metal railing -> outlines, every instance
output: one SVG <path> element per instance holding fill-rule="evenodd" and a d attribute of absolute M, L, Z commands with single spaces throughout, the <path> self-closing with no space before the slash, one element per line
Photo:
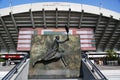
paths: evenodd
<path fill-rule="evenodd" d="M 95 77 L 96 75 L 97 80 L 109 80 L 102 74 L 104 73 L 100 73 L 102 72 L 96 67 L 96 65 L 91 62 L 87 56 L 84 56 L 82 60 L 90 67 L 92 73 L 94 73 Z"/>
<path fill-rule="evenodd" d="M 97 80 L 108 80 L 101 72 L 89 59 L 87 56 L 84 56 L 82 60 L 88 65 L 91 70 L 92 74 L 93 72 L 95 76 L 96 74 Z M 5 76 L 4 76 L 2 80 L 9 80 L 17 73 L 20 68 L 26 61 L 27 57 L 24 57 L 19 64 L 18 64 Z"/>
<path fill-rule="evenodd" d="M 7 75 L 2 78 L 2 80 L 10 80 L 14 75 L 15 74 L 17 73 L 19 68 L 26 62 L 27 57 L 24 57 L 21 61 L 21 62 L 11 69 Z"/>

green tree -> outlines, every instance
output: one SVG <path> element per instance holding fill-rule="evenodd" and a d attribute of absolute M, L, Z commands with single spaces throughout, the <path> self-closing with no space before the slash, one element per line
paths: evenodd
<path fill-rule="evenodd" d="M 116 52 L 112 50 L 107 50 L 106 53 L 107 51 L 107 56 L 106 56 L 108 60 L 117 60 L 118 58 L 118 56 Z"/>

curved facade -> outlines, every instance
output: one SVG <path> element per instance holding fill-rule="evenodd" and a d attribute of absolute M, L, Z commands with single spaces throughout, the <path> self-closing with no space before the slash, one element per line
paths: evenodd
<path fill-rule="evenodd" d="M 16 50 L 16 48 L 18 37 L 19 28 L 45 28 L 47 29 L 52 27 L 53 28 L 59 28 L 65 26 L 63 25 L 68 25 L 70 29 L 71 28 L 92 28 L 94 29 L 96 44 L 97 51 L 103 51 L 107 49 L 112 49 L 119 50 L 120 44 L 120 23 L 119 18 L 120 20 L 120 14 L 113 11 L 93 6 L 80 4 L 71 3 L 55 2 L 48 2 L 44 3 L 38 3 L 21 5 L 12 7 L 12 9 L 8 8 L 6 8 L 0 9 L 0 39 L 1 51 L 7 50 L 14 51 Z"/>

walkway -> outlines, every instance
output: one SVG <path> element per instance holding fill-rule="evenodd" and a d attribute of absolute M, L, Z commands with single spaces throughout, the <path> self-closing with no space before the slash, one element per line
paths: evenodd
<path fill-rule="evenodd" d="M 3 66 L 2 67 L 2 63 L 0 63 L 0 80 L 12 69 L 15 65 Z"/>
<path fill-rule="evenodd" d="M 120 80 L 120 66 L 102 66 L 98 65 L 98 67 L 101 71 L 107 78 L 109 80 Z"/>

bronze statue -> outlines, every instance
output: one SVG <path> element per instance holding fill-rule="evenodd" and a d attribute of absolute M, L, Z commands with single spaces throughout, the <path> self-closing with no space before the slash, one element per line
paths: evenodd
<path fill-rule="evenodd" d="M 51 50 L 50 50 L 45 54 L 47 55 L 45 55 L 41 58 L 37 60 L 33 63 L 33 67 L 36 67 L 34 66 L 38 63 L 48 64 L 46 63 L 54 62 L 58 60 L 61 60 L 66 68 L 67 65 L 65 61 L 64 57 L 61 53 L 65 52 L 62 50 L 61 52 L 59 49 L 59 44 L 62 44 L 66 42 L 67 41 L 69 41 L 69 34 L 68 36 L 69 30 L 67 26 L 65 26 L 65 27 L 67 34 L 67 38 L 65 40 L 61 41 L 59 36 L 56 36 L 52 45 Z"/>

